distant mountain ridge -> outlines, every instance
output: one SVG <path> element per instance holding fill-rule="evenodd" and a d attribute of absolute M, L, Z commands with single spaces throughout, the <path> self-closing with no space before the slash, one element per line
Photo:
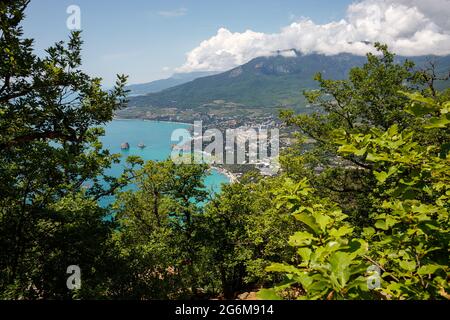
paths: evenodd
<path fill-rule="evenodd" d="M 270 108 L 304 106 L 305 102 L 302 94 L 303 90 L 316 88 L 317 84 L 313 79 L 316 72 L 322 72 L 327 79 L 346 79 L 351 68 L 363 65 L 367 60 L 365 56 L 358 56 L 345 53 L 329 56 L 318 54 L 303 55 L 295 51 L 295 55 L 284 53 L 272 56 L 256 58 L 245 64 L 223 73 L 199 78 L 189 82 L 166 89 L 160 92 L 132 98 L 129 105 L 135 108 L 162 108 L 193 109 L 211 104 L 217 105 L 217 101 L 223 104 L 229 103 L 251 108 Z M 434 60 L 441 70 L 450 70 L 450 56 L 440 57 L 436 56 L 408 57 L 416 63 L 418 67 L 425 66 L 427 61 Z M 399 62 L 407 58 L 397 56 Z"/>
<path fill-rule="evenodd" d="M 131 92 L 129 92 L 130 96 L 142 95 L 159 92 L 166 89 L 189 82 L 201 77 L 210 76 L 219 72 L 192 72 L 190 73 L 176 73 L 170 77 L 166 79 L 156 80 L 151 82 L 139 84 L 135 84 L 129 85 L 125 88 Z"/>

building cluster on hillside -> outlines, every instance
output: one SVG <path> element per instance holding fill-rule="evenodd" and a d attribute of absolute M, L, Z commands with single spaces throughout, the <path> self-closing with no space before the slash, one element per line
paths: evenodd
<path fill-rule="evenodd" d="M 229 110 L 214 110 L 208 109 L 204 110 L 167 108 L 162 108 L 158 109 L 148 110 L 143 114 L 138 117 L 148 120 L 190 123 L 194 124 L 194 121 L 202 121 L 203 133 L 210 129 L 215 129 L 221 131 L 223 138 L 223 154 L 236 146 L 226 146 L 226 130 L 239 129 L 239 133 L 236 137 L 236 144 L 242 147 L 244 144 L 247 163 L 242 164 L 223 164 L 227 171 L 232 171 L 235 177 L 241 177 L 245 172 L 257 170 L 263 175 L 274 175 L 278 170 L 278 165 L 269 157 L 256 157 L 256 160 L 248 156 L 249 150 L 254 150 L 259 148 L 258 142 L 252 142 L 251 132 L 257 132 L 259 137 L 260 132 L 270 132 L 271 129 L 281 129 L 282 123 L 275 114 L 268 113 L 243 115 L 238 111 L 234 114 Z M 279 142 L 279 148 L 284 148 L 288 140 L 281 134 Z M 183 151 L 194 150 L 187 144 L 181 147 L 173 145 L 173 147 Z M 209 137 L 203 137 L 203 149 L 215 139 L 206 139 Z M 193 148 L 193 141 L 201 138 L 195 136 L 193 128 L 191 133 L 193 138 L 190 142 Z M 265 146 L 269 148 L 269 143 Z M 139 108 L 134 111 L 138 112 Z"/>

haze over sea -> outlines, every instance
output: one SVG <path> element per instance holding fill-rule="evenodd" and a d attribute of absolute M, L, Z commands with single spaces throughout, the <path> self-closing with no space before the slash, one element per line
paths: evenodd
<path fill-rule="evenodd" d="M 107 173 L 111 175 L 118 176 L 123 172 L 125 159 L 129 156 L 139 156 L 146 161 L 151 160 L 160 161 L 168 159 L 170 157 L 172 146 L 175 142 L 171 141 L 172 132 L 177 129 L 188 129 L 192 125 L 172 122 L 162 122 L 137 120 L 115 120 L 109 123 L 105 128 L 105 136 L 101 140 L 105 149 L 109 149 L 111 153 L 118 153 L 123 155 L 121 163 L 113 166 Z M 215 192 L 219 192 L 222 183 L 229 183 L 229 178 L 213 169 L 210 174 L 205 180 L 206 189 Z M 130 150 L 121 150 L 121 143 L 128 142 L 130 146 Z M 146 147 L 141 149 L 137 146 L 142 142 Z M 110 203 L 111 199 L 105 201 Z"/>

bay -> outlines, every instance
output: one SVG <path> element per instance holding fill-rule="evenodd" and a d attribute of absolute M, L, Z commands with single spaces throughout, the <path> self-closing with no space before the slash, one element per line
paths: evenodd
<path fill-rule="evenodd" d="M 104 148 L 113 153 L 122 154 L 121 164 L 115 164 L 112 168 L 108 169 L 106 173 L 113 176 L 119 176 L 123 171 L 125 167 L 125 161 L 128 156 L 139 156 L 144 160 L 164 161 L 170 157 L 172 146 L 175 142 L 171 141 L 172 132 L 177 129 L 188 129 L 193 125 L 173 122 L 166 122 L 148 121 L 136 119 L 130 120 L 114 120 L 105 126 L 105 135 L 100 139 Z M 210 175 L 206 177 L 205 182 L 206 189 L 213 193 L 219 192 L 223 183 L 229 183 L 229 178 L 215 170 L 211 170 Z M 128 143 L 130 147 L 129 150 L 121 150 L 121 143 Z M 113 199 L 109 198 L 102 201 L 102 205 L 110 203 Z M 145 146 L 145 148 L 138 147 L 142 142 Z"/>

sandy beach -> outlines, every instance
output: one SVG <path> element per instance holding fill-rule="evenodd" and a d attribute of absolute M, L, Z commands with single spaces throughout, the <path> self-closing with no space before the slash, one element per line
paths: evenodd
<path fill-rule="evenodd" d="M 211 169 L 215 170 L 222 174 L 226 176 L 230 179 L 230 183 L 237 183 L 239 182 L 237 176 L 231 172 L 223 168 L 212 166 Z"/>

